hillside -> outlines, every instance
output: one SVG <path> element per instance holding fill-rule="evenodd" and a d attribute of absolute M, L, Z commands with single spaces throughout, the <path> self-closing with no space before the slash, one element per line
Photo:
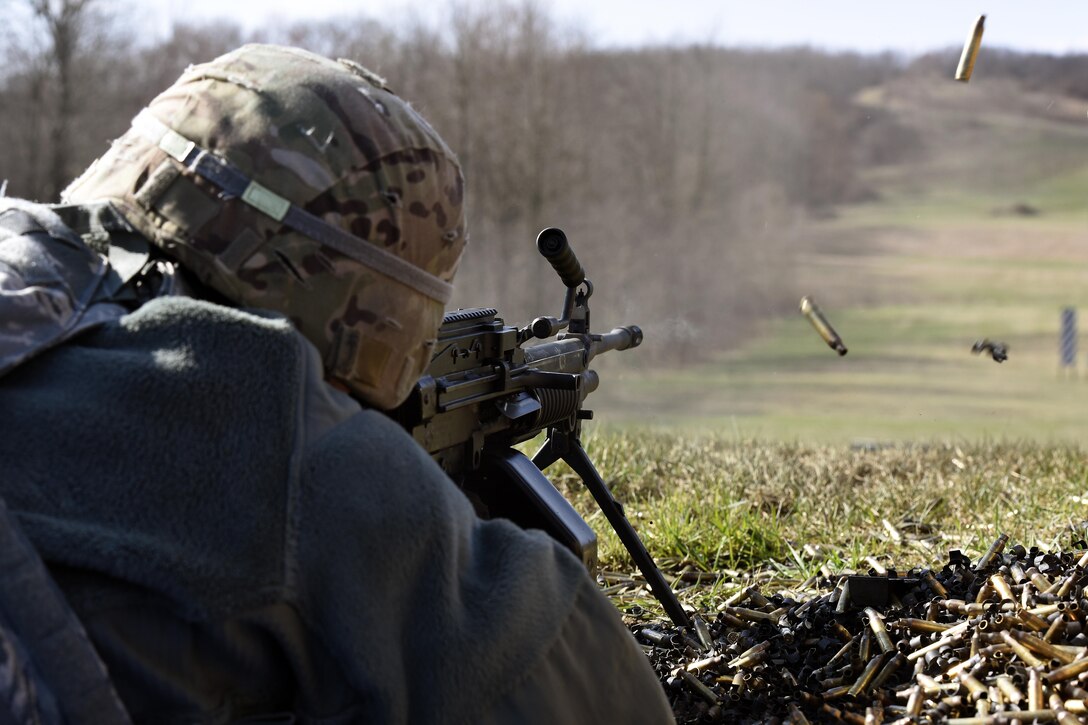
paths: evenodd
<path fill-rule="evenodd" d="M 812 295 L 819 301 L 851 350 L 839 360 L 797 313 L 772 319 L 737 349 L 692 369 L 645 371 L 602 386 L 598 403 L 618 425 L 722 429 L 739 435 L 855 442 L 911 439 L 1000 437 L 1076 441 L 1088 434 L 1088 369 L 1081 354 L 1077 375 L 1059 375 L 1058 340 L 1059 310 L 1070 305 L 1088 314 L 1088 102 L 1059 93 L 1031 90 L 1010 78 L 987 79 L 981 72 L 970 85 L 928 74 L 904 74 L 856 94 L 854 103 L 898 126 L 901 137 L 913 139 L 915 152 L 897 163 L 870 165 L 860 175 L 872 201 L 837 206 L 830 218 L 808 220 L 789 243 L 800 265 L 790 296 Z M 973 343 L 984 336 L 1009 344 L 1009 361 L 1001 364 L 969 354 Z"/>

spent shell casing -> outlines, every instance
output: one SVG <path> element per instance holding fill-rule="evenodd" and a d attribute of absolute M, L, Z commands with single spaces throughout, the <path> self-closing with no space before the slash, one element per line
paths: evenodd
<path fill-rule="evenodd" d="M 729 607 L 724 611 L 741 619 L 751 622 L 769 621 L 776 624 L 781 615 L 754 610 L 746 608 L 736 607 Z"/>
<path fill-rule="evenodd" d="M 1029 710 L 1037 710 L 1043 708 L 1043 693 L 1042 682 L 1038 670 L 1031 668 L 1028 672 L 1028 692 L 1027 694 Z"/>
<path fill-rule="evenodd" d="M 1036 567 L 1032 567 L 1027 570 L 1026 575 L 1040 593 L 1045 592 L 1053 585 Z"/>
<path fill-rule="evenodd" d="M 868 662 L 856 680 L 848 689 L 848 694 L 852 697 L 857 697 L 867 690 L 869 685 L 875 676 L 884 659 L 884 653 L 877 653 Z"/>
<path fill-rule="evenodd" d="M 912 618 L 903 618 L 898 620 L 898 624 L 914 632 L 943 632 L 951 628 L 953 624 L 944 623 L 928 620 Z"/>
<path fill-rule="evenodd" d="M 960 672 L 971 672 L 972 668 L 977 666 L 984 662 L 983 656 L 976 654 L 958 663 L 954 664 L 947 669 L 944 674 L 949 677 L 953 677 L 958 676 Z"/>
<path fill-rule="evenodd" d="M 1006 700 L 1010 703 L 1015 705 L 1025 698 L 1024 696 L 1011 680 L 1008 675 L 1002 674 L 997 676 L 996 681 L 996 685 Z"/>
<path fill-rule="evenodd" d="M 847 657 L 854 644 L 859 638 L 857 635 L 843 645 L 839 651 L 829 659 L 826 665 L 829 669 Z"/>
<path fill-rule="evenodd" d="M 831 633 L 835 634 L 839 639 L 845 642 L 849 642 L 853 637 L 849 630 L 840 623 L 838 622 L 832 622 L 829 626 Z"/>
<path fill-rule="evenodd" d="M 1023 644 L 1012 636 L 1008 631 L 1001 631 L 1000 634 L 1005 643 L 1008 644 L 1019 658 L 1028 665 L 1032 667 L 1042 667 L 1044 663 L 1038 658 Z"/>
<path fill-rule="evenodd" d="M 980 716 L 956 718 L 949 718 L 943 721 L 946 725 L 993 725 L 1010 721 L 1019 722 L 1049 722 L 1055 720 L 1055 713 L 1049 709 L 1042 710 L 1008 711 L 985 716 Z"/>
<path fill-rule="evenodd" d="M 822 692 L 821 697 L 825 700 L 830 700 L 844 697 L 848 695 L 851 685 L 842 684 L 834 686 Z"/>
<path fill-rule="evenodd" d="M 720 612 L 718 615 L 719 621 L 723 624 L 725 624 L 734 629 L 741 629 L 747 627 L 749 623 L 727 612 Z"/>
<path fill-rule="evenodd" d="M 713 640 L 706 622 L 700 616 L 695 616 L 693 619 L 696 633 L 700 642 L 703 646 L 708 651 L 713 649 Z"/>
<path fill-rule="evenodd" d="M 848 351 L 839 335 L 834 329 L 814 301 L 809 297 L 803 297 L 800 304 L 800 311 L 805 316 L 827 344 L 841 356 L 846 355 Z"/>
<path fill-rule="evenodd" d="M 975 568 L 981 570 L 989 566 L 997 555 L 1001 553 L 1009 539 L 1009 535 L 1005 533 L 1001 533 L 986 552 L 977 562 Z"/>
<path fill-rule="evenodd" d="M 742 589 L 734 593 L 724 601 L 724 605 L 727 607 L 735 606 L 746 599 L 748 595 L 746 590 Z"/>
<path fill-rule="evenodd" d="M 864 561 L 869 564 L 872 569 L 871 575 L 883 576 L 887 575 L 887 570 L 879 561 L 879 560 L 872 556 L 864 556 Z"/>
<path fill-rule="evenodd" d="M 837 709 L 825 703 L 820 707 L 820 711 L 827 714 L 833 721 L 853 723 L 856 725 L 865 725 L 865 720 L 863 716 L 857 713 Z"/>
<path fill-rule="evenodd" d="M 947 598 L 938 601 L 944 609 L 953 614 L 966 614 L 966 602 L 962 599 Z"/>
<path fill-rule="evenodd" d="M 1021 609 L 1017 614 L 1017 616 L 1026 628 L 1035 631 L 1043 631 L 1048 629 L 1051 624 L 1044 618 L 1030 612 L 1025 609 Z"/>
<path fill-rule="evenodd" d="M 985 15 L 979 15 L 965 43 L 955 75 L 955 80 L 968 83 L 972 75 L 984 31 Z"/>
<path fill-rule="evenodd" d="M 1074 700 L 1083 701 L 1088 695 L 1088 690 L 1086 690 L 1074 682 L 1067 682 L 1062 684 L 1061 689 L 1062 694 L 1071 701 Z"/>
<path fill-rule="evenodd" d="M 1042 676 L 1047 683 L 1052 685 L 1076 677 L 1084 672 L 1088 671 L 1088 656 L 1070 664 L 1057 668 L 1046 673 Z"/>
<path fill-rule="evenodd" d="M 730 667 L 735 668 L 743 668 L 761 661 L 766 655 L 771 643 L 767 640 L 750 648 L 726 664 Z"/>
<path fill-rule="evenodd" d="M 922 689 L 922 694 L 929 696 L 934 696 L 942 692 L 942 686 L 934 679 L 923 673 L 920 673 L 915 676 L 916 685 Z"/>
<path fill-rule="evenodd" d="M 918 716 L 920 713 L 925 699 L 922 687 L 917 685 L 911 689 L 907 700 L 906 709 L 906 715 L 912 718 Z"/>
<path fill-rule="evenodd" d="M 688 672 L 698 672 L 721 663 L 726 660 L 726 656 L 722 655 L 716 655 L 695 661 L 687 665 L 685 668 Z"/>
<path fill-rule="evenodd" d="M 809 725 L 809 721 L 798 707 L 796 703 L 790 703 L 789 708 L 789 716 L 791 725 Z"/>
<path fill-rule="evenodd" d="M 849 583 L 848 579 L 841 584 L 840 592 L 836 602 L 834 611 L 838 614 L 842 614 L 845 613 L 850 600 Z"/>
<path fill-rule="evenodd" d="M 928 653 L 939 649 L 944 646 L 954 646 L 962 643 L 963 637 L 961 631 L 946 638 L 941 639 L 917 650 L 907 655 L 908 660 L 913 661 L 917 660 L 923 657 Z M 946 631 L 946 634 L 952 631 L 952 629 Z"/>
<path fill-rule="evenodd" d="M 694 652 L 700 652 L 704 650 L 702 644 L 686 634 L 680 634 L 680 641 L 687 648 Z"/>
<path fill-rule="evenodd" d="M 882 668 L 877 672 L 870 685 L 872 689 L 877 690 L 907 661 L 906 656 L 902 653 L 897 652 L 894 657 L 888 660 Z"/>
<path fill-rule="evenodd" d="M 966 671 L 961 671 L 958 675 L 959 680 L 970 693 L 972 698 L 976 700 L 988 697 L 988 689 L 975 677 Z"/>
<path fill-rule="evenodd" d="M 676 634 L 670 634 L 649 628 L 645 628 L 640 631 L 641 636 L 650 642 L 654 645 L 665 648 L 673 648 L 679 646 L 680 642 L 680 637 Z"/>
<path fill-rule="evenodd" d="M 872 641 L 871 629 L 866 629 L 862 631 L 858 647 L 857 657 L 861 662 L 865 662 L 869 660 L 870 656 Z"/>
<path fill-rule="evenodd" d="M 1079 573 L 1073 572 L 1063 579 L 1055 592 L 1060 597 L 1066 597 L 1073 585 L 1079 576 Z"/>
<path fill-rule="evenodd" d="M 1033 635 L 1024 632 L 1016 631 L 1012 631 L 1012 636 L 1026 647 L 1036 653 L 1045 657 L 1058 660 L 1063 664 L 1070 664 L 1077 658 L 1074 653 L 1062 649 Z"/>
<path fill-rule="evenodd" d="M 1056 693 L 1051 693 L 1048 702 L 1049 706 L 1055 713 L 1055 720 L 1062 725 L 1074 725 L 1080 722 L 1078 718 L 1074 716 L 1066 709 L 1065 704 L 1060 696 Z"/>
<path fill-rule="evenodd" d="M 943 598 L 947 598 L 948 594 L 947 590 L 934 576 L 932 572 L 927 570 L 923 575 L 924 579 L 936 595 Z"/>
<path fill-rule="evenodd" d="M 693 674 L 682 669 L 679 674 L 690 688 L 705 699 L 711 704 L 717 704 L 719 700 L 718 696 L 708 687 Z"/>
<path fill-rule="evenodd" d="M 1002 600 L 1017 601 L 1008 582 L 1002 573 L 998 572 L 990 576 L 990 583 L 1000 596 Z"/>
<path fill-rule="evenodd" d="M 788 687 L 796 689 L 799 685 L 799 684 L 795 676 L 787 669 L 784 668 L 780 670 L 780 674 L 783 680 Z"/>
<path fill-rule="evenodd" d="M 770 605 L 770 601 L 762 595 L 758 588 L 753 586 L 754 587 L 748 587 L 745 591 L 748 601 L 757 608 L 766 607 Z"/>
<path fill-rule="evenodd" d="M 767 657 L 767 651 L 763 650 L 730 661 L 726 664 L 736 669 L 742 669 L 755 665 L 764 661 Z"/>
<path fill-rule="evenodd" d="M 1052 614 L 1059 611 L 1057 604 L 1042 604 L 1027 610 L 1032 613 L 1041 616 L 1048 617 Z"/>
<path fill-rule="evenodd" d="M 879 646 L 884 653 L 888 653 L 896 651 L 896 647 L 892 642 L 884 624 L 883 619 L 879 613 L 871 607 L 867 607 L 863 610 L 868 620 L 868 624 L 877 640 Z"/>

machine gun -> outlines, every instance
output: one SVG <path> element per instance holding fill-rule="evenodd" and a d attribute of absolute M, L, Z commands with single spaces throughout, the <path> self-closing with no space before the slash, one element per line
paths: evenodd
<path fill-rule="evenodd" d="M 690 626 L 689 618 L 580 443 L 582 422 L 593 417 L 583 406 L 586 397 L 598 387 L 599 377 L 588 367 L 597 354 L 639 346 L 643 334 L 637 326 L 618 327 L 605 334 L 591 334 L 589 300 L 594 289 L 560 228 L 547 228 L 537 236 L 537 249 L 551 264 L 567 288 L 561 317 L 539 317 L 523 328 L 506 325 L 493 308 L 460 309 L 445 315 L 430 365 L 404 403 L 391 413 L 469 496 L 485 516 L 507 518 L 524 528 L 541 528 L 580 558 L 591 572 L 596 569 L 597 547 L 596 534 L 541 472 L 560 459 L 566 462 L 583 481 L 669 616 L 679 626 Z M 513 447 L 546 431 L 546 440 L 531 460 Z M 555 340 L 528 345 L 531 340 Z"/>

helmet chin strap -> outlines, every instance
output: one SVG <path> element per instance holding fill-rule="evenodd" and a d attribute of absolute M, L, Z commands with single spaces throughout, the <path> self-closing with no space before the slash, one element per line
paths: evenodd
<path fill-rule="evenodd" d="M 215 185 L 227 195 L 234 197 L 299 233 L 409 287 L 420 294 L 445 305 L 452 295 L 452 285 L 407 261 L 308 212 L 249 178 L 230 162 L 198 146 L 170 128 L 144 108 L 132 121 L 133 129 L 190 171 Z"/>

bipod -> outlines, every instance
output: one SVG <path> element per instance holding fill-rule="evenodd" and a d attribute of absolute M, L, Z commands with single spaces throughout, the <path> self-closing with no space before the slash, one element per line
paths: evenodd
<path fill-rule="evenodd" d="M 561 459 L 578 475 L 591 494 L 650 586 L 655 598 L 660 602 L 669 618 L 679 627 L 691 627 L 691 622 L 675 594 L 627 518 L 621 503 L 615 499 L 574 433 L 550 428 L 547 439 L 531 460 L 541 471 Z"/>

